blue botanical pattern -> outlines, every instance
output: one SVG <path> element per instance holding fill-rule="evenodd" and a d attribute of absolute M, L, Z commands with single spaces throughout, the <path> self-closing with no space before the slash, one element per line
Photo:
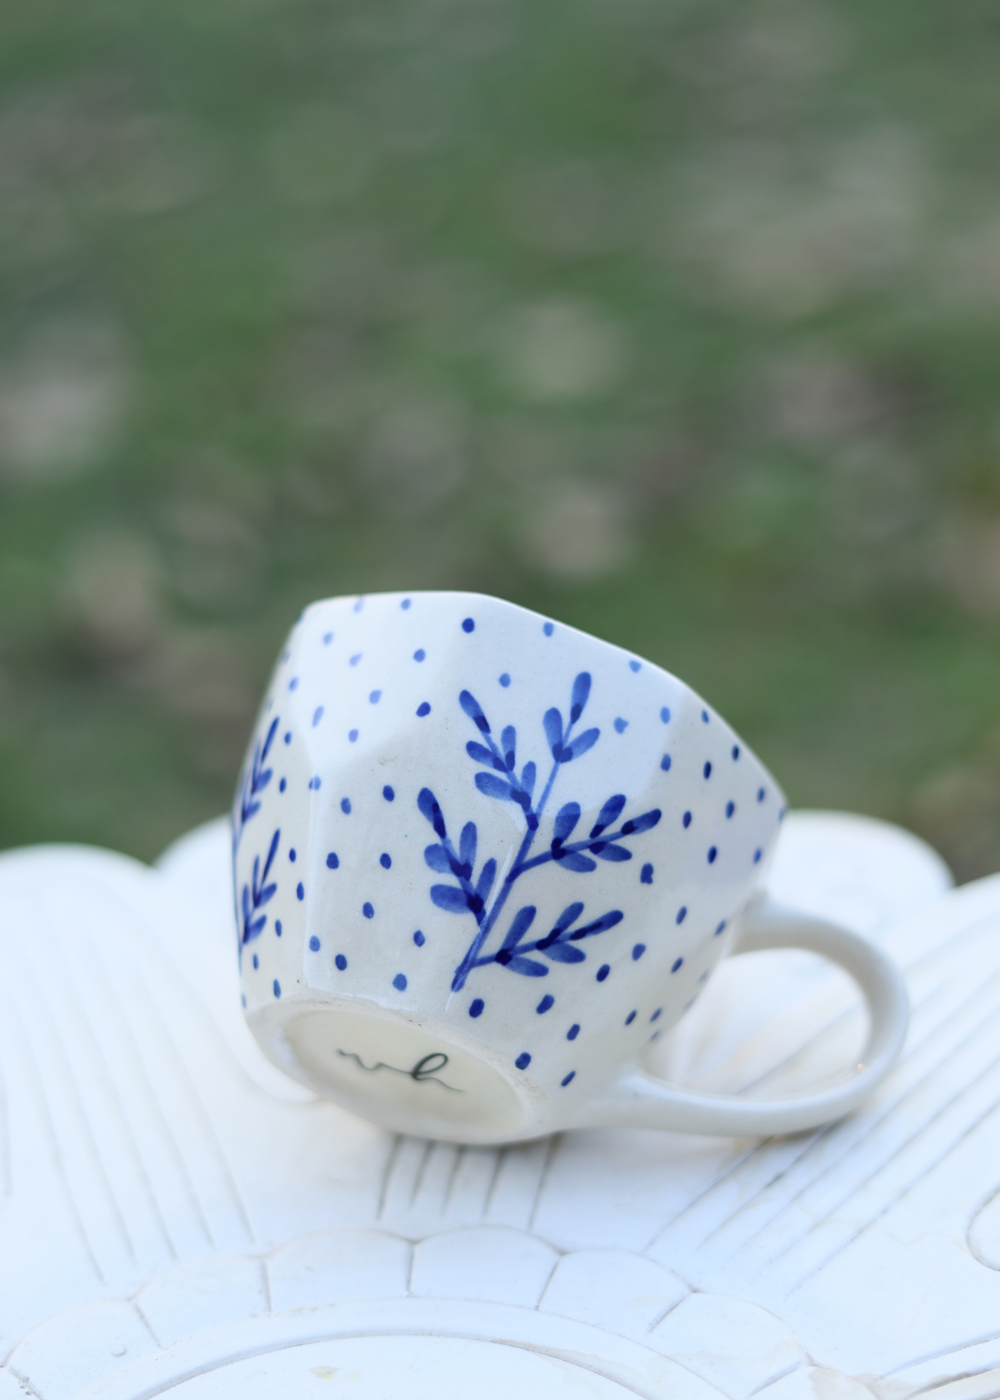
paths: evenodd
<path fill-rule="evenodd" d="M 233 820 L 233 848 L 235 853 L 246 825 L 259 810 L 261 805 L 260 795 L 268 785 L 273 775 L 273 769 L 264 767 L 272 746 L 279 724 L 279 717 L 274 717 L 264 739 L 256 745 L 251 765 L 243 782 Z"/>
<path fill-rule="evenodd" d="M 250 884 L 243 884 L 240 905 L 240 953 L 247 943 L 259 937 L 267 921 L 267 914 L 261 911 L 271 901 L 277 890 L 277 881 L 268 881 L 280 840 L 280 829 L 276 829 L 273 834 L 262 870 L 260 856 L 255 855 Z"/>
<path fill-rule="evenodd" d="M 478 837 L 475 822 L 465 822 L 455 846 L 436 796 L 425 786 L 418 795 L 418 807 L 439 838 L 423 852 L 429 869 L 448 877 L 450 882 L 431 885 L 430 898 L 440 909 L 474 918 L 477 930 L 453 976 L 452 991 L 461 991 L 473 969 L 495 963 L 527 977 L 547 976 L 549 966 L 532 953 L 554 962 L 577 963 L 586 960 L 579 942 L 616 926 L 624 918 L 621 910 L 611 910 L 588 922 L 579 922 L 585 910 L 582 901 L 569 904 L 542 937 L 529 938 L 537 913 L 536 905 L 525 905 L 517 911 L 498 949 L 484 951 L 516 881 L 529 871 L 552 861 L 571 872 L 585 874 L 596 870 L 598 860 L 619 862 L 631 859 L 633 853 L 623 843 L 653 828 L 662 817 L 658 808 L 618 823 L 627 801 L 622 793 L 607 798 L 587 836 L 572 840 L 581 817 L 581 804 L 569 800 L 557 811 L 547 849 L 531 856 L 547 801 L 564 766 L 587 753 L 601 738 L 596 726 L 574 734 L 590 696 L 591 674 L 581 671 L 573 683 L 567 720 L 556 706 L 548 709 L 541 721 L 553 764 L 536 802 L 537 768 L 529 759 L 518 773 L 516 729 L 506 725 L 498 743 L 481 705 L 467 689 L 461 692 L 458 703 L 479 731 L 479 739 L 467 742 L 465 751 L 480 768 L 475 777 L 476 786 L 485 796 L 514 803 L 524 814 L 527 829 L 510 870 L 496 890 L 498 863 L 492 855 L 484 860 L 477 874 Z"/>

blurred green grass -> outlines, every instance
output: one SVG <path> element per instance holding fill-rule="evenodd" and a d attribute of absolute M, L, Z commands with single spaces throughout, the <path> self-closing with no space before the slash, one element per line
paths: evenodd
<path fill-rule="evenodd" d="M 0 29 L 0 844 L 85 839 L 151 858 L 171 837 L 227 805 L 257 699 L 282 638 L 303 603 L 337 592 L 454 586 L 498 593 L 644 653 L 694 684 L 747 736 L 798 805 L 849 807 L 904 822 L 935 842 L 963 878 L 1000 868 L 1000 140 L 1000 13 L 988 3 L 658 3 L 345 0 L 341 3 L 6 0 Z"/>

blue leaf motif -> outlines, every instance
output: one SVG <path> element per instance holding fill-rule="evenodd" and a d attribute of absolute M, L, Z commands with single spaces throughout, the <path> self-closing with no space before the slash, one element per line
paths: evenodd
<path fill-rule="evenodd" d="M 509 967 L 513 971 L 523 975 L 536 977 L 548 975 L 548 968 L 543 964 L 522 956 L 513 956 L 509 954 L 505 954 L 501 951 L 496 956 L 495 961 Z"/>
<path fill-rule="evenodd" d="M 550 946 L 540 949 L 548 959 L 564 963 L 576 963 L 584 961 L 586 955 L 580 950 L 564 942 L 556 942 Z"/>
<path fill-rule="evenodd" d="M 494 767 L 500 771 L 505 771 L 504 765 L 494 755 L 490 750 L 483 745 L 475 741 L 469 741 L 466 745 L 466 751 L 475 761 L 490 767 Z"/>
<path fill-rule="evenodd" d="M 561 714 L 558 708 L 553 707 L 545 712 L 543 719 L 543 728 L 553 757 L 558 761 L 562 751 L 563 723 Z"/>
<path fill-rule="evenodd" d="M 591 923 L 570 933 L 569 937 L 573 941 L 577 941 L 587 937 L 602 933 L 615 926 L 622 921 L 624 916 L 621 910 L 611 910 Z"/>
<path fill-rule="evenodd" d="M 497 866 L 497 862 L 493 857 L 485 862 L 476 886 L 476 895 L 481 902 L 480 908 L 488 898 L 495 881 Z"/>
<path fill-rule="evenodd" d="M 439 805 L 432 791 L 425 786 L 419 792 L 417 802 L 419 810 L 432 825 L 436 833 L 442 840 L 446 838 L 447 834 L 444 818 Z"/>
<path fill-rule="evenodd" d="M 501 741 L 501 749 L 507 770 L 514 771 L 516 759 L 516 730 L 514 726 L 506 726 L 502 732 Z"/>
<path fill-rule="evenodd" d="M 554 850 L 553 857 L 561 868 L 578 873 L 589 873 L 596 868 L 595 862 L 588 857 L 574 851 Z"/>
<path fill-rule="evenodd" d="M 467 689 L 460 692 L 459 701 L 463 710 L 476 724 L 482 733 L 486 734 L 490 733 L 490 726 L 482 709 L 478 702 Z"/>
<path fill-rule="evenodd" d="M 554 824 L 554 840 L 559 842 L 565 841 L 575 828 L 579 820 L 581 812 L 580 804 L 576 802 L 568 802 L 560 809 L 556 816 Z"/>
<path fill-rule="evenodd" d="M 575 724 L 580 718 L 588 700 L 591 686 L 591 677 L 589 672 L 581 672 L 575 677 L 572 692 L 570 718 L 571 724 Z"/>
<path fill-rule="evenodd" d="M 501 951 L 510 952 L 517 946 L 533 922 L 537 912 L 535 906 L 525 906 L 519 910 L 512 921 L 510 928 L 503 942 Z"/>
<path fill-rule="evenodd" d="M 429 868 L 439 873 L 448 874 L 452 873 L 452 867 L 451 860 L 444 846 L 439 844 L 433 844 L 426 847 L 424 851 L 424 859 Z"/>
<path fill-rule="evenodd" d="M 430 896 L 433 903 L 438 907 L 449 912 L 462 913 L 468 912 L 470 907 L 469 898 L 461 888 L 449 885 L 435 885 L 431 887 Z"/>
<path fill-rule="evenodd" d="M 470 821 L 462 829 L 459 845 L 459 858 L 461 863 L 468 868 L 468 872 L 470 876 L 475 865 L 477 849 L 477 829 L 475 823 Z"/>
<path fill-rule="evenodd" d="M 525 764 L 521 774 L 521 783 L 522 789 L 528 794 L 529 800 L 533 793 L 536 780 L 536 765 L 532 760 Z"/>
<path fill-rule="evenodd" d="M 600 859 L 611 862 L 621 862 L 630 860 L 633 853 L 624 847 L 611 843 L 604 843 L 598 842 L 587 848 Z"/>
<path fill-rule="evenodd" d="M 476 787 L 486 795 L 499 799 L 506 800 L 512 800 L 512 792 L 509 784 L 495 774 L 481 772 L 476 774 L 475 779 Z"/>
<path fill-rule="evenodd" d="M 590 833 L 590 837 L 597 837 L 610 825 L 616 821 L 624 807 L 626 799 L 624 794 L 616 794 L 606 800 L 602 807 L 596 823 Z"/>
<path fill-rule="evenodd" d="M 600 730 L 592 727 L 563 747 L 558 757 L 560 762 L 566 763 L 588 751 L 597 741 L 600 735 Z"/>

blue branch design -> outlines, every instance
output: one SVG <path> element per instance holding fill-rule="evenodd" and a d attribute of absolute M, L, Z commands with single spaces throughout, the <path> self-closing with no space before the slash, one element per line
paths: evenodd
<path fill-rule="evenodd" d="M 250 768 L 244 779 L 233 821 L 233 851 L 237 849 L 245 826 L 260 809 L 261 804 L 260 795 L 269 783 L 273 775 L 273 769 L 264 767 L 279 726 L 279 716 L 272 720 L 264 740 L 257 743 Z"/>
<path fill-rule="evenodd" d="M 452 979 L 452 991 L 460 991 L 472 970 L 495 962 L 525 976 L 546 976 L 549 967 L 526 955 L 536 951 L 554 962 L 581 962 L 586 954 L 572 944 L 616 926 L 624 916 L 616 909 L 585 925 L 575 925 L 585 906 L 581 903 L 570 904 L 547 935 L 530 943 L 524 939 L 536 915 L 536 906 L 528 905 L 518 910 L 498 951 L 483 955 L 483 949 L 504 908 L 514 883 L 528 871 L 552 861 L 575 873 L 589 873 L 597 868 L 597 859 L 620 863 L 633 855 L 622 842 L 653 828 L 662 816 L 655 808 L 614 828 L 627 802 L 623 793 L 607 798 L 587 838 L 569 841 L 581 817 L 580 803 L 567 802 L 557 812 L 548 849 L 529 859 L 544 810 L 561 768 L 589 751 L 601 737 L 596 726 L 573 735 L 589 699 L 592 681 L 589 672 L 580 672 L 573 683 L 567 720 L 555 706 L 544 713 L 542 725 L 552 759 L 551 769 L 536 803 L 537 764 L 529 760 L 517 773 L 517 737 L 514 725 L 503 728 L 498 745 L 482 706 L 468 690 L 461 690 L 458 703 L 479 730 L 480 738 L 466 743 L 466 752 L 482 770 L 475 774 L 475 786 L 486 796 L 516 804 L 525 815 L 526 830 L 511 869 L 489 905 L 496 880 L 497 859 L 486 859 L 477 879 L 474 875 L 478 843 L 475 822 L 464 824 L 456 851 L 438 801 L 429 787 L 421 789 L 417 801 L 419 810 L 432 826 L 439 840 L 424 850 L 425 863 L 435 872 L 450 876 L 453 883 L 432 885 L 430 899 L 440 909 L 474 916 L 478 928 Z"/>
<path fill-rule="evenodd" d="M 267 882 L 278 848 L 280 837 L 280 829 L 276 829 L 273 834 L 263 868 L 260 868 L 260 856 L 255 856 L 250 884 L 243 884 L 241 900 L 240 948 L 260 935 L 267 922 L 267 914 L 260 912 L 273 897 L 277 889 L 277 881 Z"/>

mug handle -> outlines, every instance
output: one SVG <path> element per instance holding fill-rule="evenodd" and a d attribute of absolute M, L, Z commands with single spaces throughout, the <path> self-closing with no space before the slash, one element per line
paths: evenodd
<path fill-rule="evenodd" d="M 895 964 L 869 940 L 840 926 L 764 897 L 746 910 L 744 926 L 730 955 L 777 948 L 802 948 L 821 955 L 840 965 L 856 981 L 866 998 L 870 1015 L 870 1032 L 860 1060 L 833 1088 L 766 1101 L 744 1101 L 736 1097 L 696 1092 L 669 1084 L 636 1068 L 628 1068 L 592 1106 L 589 1124 L 655 1128 L 711 1135 L 770 1135 L 796 1132 L 830 1122 L 850 1112 L 882 1082 L 900 1054 L 908 1028 L 909 1002 L 903 978 Z"/>

